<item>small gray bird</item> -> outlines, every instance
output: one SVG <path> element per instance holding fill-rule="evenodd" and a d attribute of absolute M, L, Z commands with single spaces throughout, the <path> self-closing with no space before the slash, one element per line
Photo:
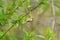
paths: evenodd
<path fill-rule="evenodd" d="M 32 18 L 28 18 L 27 21 L 28 22 L 32 22 L 34 20 Z"/>

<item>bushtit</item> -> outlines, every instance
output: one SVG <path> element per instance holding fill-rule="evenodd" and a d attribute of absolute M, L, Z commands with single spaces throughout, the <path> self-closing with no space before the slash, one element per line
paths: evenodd
<path fill-rule="evenodd" d="M 28 22 L 32 22 L 34 20 L 32 18 L 28 18 L 27 21 Z"/>

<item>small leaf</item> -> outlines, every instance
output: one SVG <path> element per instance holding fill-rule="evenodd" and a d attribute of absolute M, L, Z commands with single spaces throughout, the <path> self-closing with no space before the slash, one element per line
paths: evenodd
<path fill-rule="evenodd" d="M 13 1 L 12 6 L 14 9 L 16 6 L 16 1 L 17 0 Z"/>
<path fill-rule="evenodd" d="M 27 31 L 24 31 L 24 35 L 25 37 L 29 35 Z"/>
<path fill-rule="evenodd" d="M 2 31 L 0 31 L 0 37 L 5 33 Z"/>
<path fill-rule="evenodd" d="M 41 35 L 37 35 L 35 36 L 43 39 L 45 39 L 45 36 Z"/>
<path fill-rule="evenodd" d="M 0 10 L 0 26 L 4 25 L 7 19 L 6 14 L 5 16 L 4 10 Z"/>
<path fill-rule="evenodd" d="M 3 7 L 4 5 L 4 1 L 2 0 L 0 0 L 0 7 Z"/>
<path fill-rule="evenodd" d="M 13 8 L 11 3 L 8 3 L 7 5 L 7 9 L 11 11 Z"/>
<path fill-rule="evenodd" d="M 23 7 L 23 3 L 25 3 L 21 0 L 19 4 L 20 7 Z"/>
<path fill-rule="evenodd" d="M 26 4 L 29 9 L 31 7 L 30 0 L 26 0 Z"/>

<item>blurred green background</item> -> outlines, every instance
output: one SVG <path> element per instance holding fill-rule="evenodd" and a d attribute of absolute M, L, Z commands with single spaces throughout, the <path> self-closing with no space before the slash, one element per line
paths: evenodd
<path fill-rule="evenodd" d="M 53 9 L 54 7 L 55 17 L 55 24 L 52 32 L 52 25 L 51 27 L 52 23 L 53 16 L 52 13 L 53 15 L 51 6 L 52 4 L 52 0 L 0 0 L 0 40 L 59 40 L 60 38 L 60 0 L 53 0 L 53 7 L 54 5 Z"/>

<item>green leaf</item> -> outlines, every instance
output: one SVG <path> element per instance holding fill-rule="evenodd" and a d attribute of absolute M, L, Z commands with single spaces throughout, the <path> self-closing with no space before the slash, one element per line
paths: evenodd
<path fill-rule="evenodd" d="M 12 5 L 13 10 L 16 6 L 16 0 L 14 0 L 12 4 Z"/>
<path fill-rule="evenodd" d="M 4 1 L 2 0 L 0 0 L 0 7 L 3 7 L 4 5 Z"/>
<path fill-rule="evenodd" d="M 5 33 L 2 31 L 0 31 L 0 37 Z"/>
<path fill-rule="evenodd" d="M 26 31 L 24 31 L 24 35 L 25 37 L 29 35 L 30 34 Z"/>
<path fill-rule="evenodd" d="M 19 9 L 22 11 L 26 10 L 24 8 L 24 0 L 20 0 L 18 4 L 19 5 Z"/>
<path fill-rule="evenodd" d="M 35 37 L 34 32 L 28 33 L 30 32 L 24 31 L 24 39 L 22 40 L 34 40 L 34 35 Z"/>
<path fill-rule="evenodd" d="M 46 4 L 49 4 L 49 0 L 44 0 L 45 5 Z"/>
<path fill-rule="evenodd" d="M 45 36 L 41 35 L 37 35 L 35 36 L 43 39 L 45 39 Z"/>
<path fill-rule="evenodd" d="M 26 4 L 29 9 L 31 7 L 30 0 L 26 0 Z"/>
<path fill-rule="evenodd" d="M 10 39 L 9 35 L 5 35 L 1 40 L 10 40 Z"/>
<path fill-rule="evenodd" d="M 20 15 L 19 20 L 20 18 L 19 22 L 21 27 L 25 25 L 23 24 L 25 24 L 28 17 L 23 15 L 24 14 Z M 24 16 L 24 17 L 23 18 L 23 16 Z"/>
<path fill-rule="evenodd" d="M 23 3 L 25 3 L 21 0 L 19 4 L 20 7 L 23 7 Z"/>
<path fill-rule="evenodd" d="M 7 5 L 7 9 L 11 11 L 13 8 L 11 3 L 8 3 Z"/>
<path fill-rule="evenodd" d="M 55 35 L 51 30 L 49 26 L 45 31 L 46 36 L 45 34 L 46 38 L 46 40 L 51 40 L 49 39 L 54 40 L 55 39 Z"/>
<path fill-rule="evenodd" d="M 0 10 L 0 26 L 2 26 L 5 22 L 7 18 L 4 12 L 4 10 Z"/>

